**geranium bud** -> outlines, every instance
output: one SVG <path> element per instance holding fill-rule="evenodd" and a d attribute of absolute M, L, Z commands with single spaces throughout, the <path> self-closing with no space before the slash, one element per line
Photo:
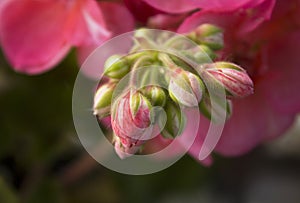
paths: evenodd
<path fill-rule="evenodd" d="M 199 103 L 202 98 L 203 91 L 205 90 L 205 87 L 201 79 L 196 75 L 192 73 L 186 71 L 187 78 L 192 90 L 196 97 Z"/>
<path fill-rule="evenodd" d="M 94 115 L 98 115 L 101 119 L 102 118 L 109 115 L 110 113 L 111 105 L 111 101 L 112 97 L 116 84 L 117 83 L 110 82 L 108 83 L 103 85 L 98 88 L 94 97 L 94 103 L 93 107 Z"/>
<path fill-rule="evenodd" d="M 218 50 L 222 49 L 224 45 L 223 36 L 223 30 L 218 27 L 214 25 L 210 24 L 202 24 L 187 36 L 190 37 L 190 38 L 200 44 L 206 45 L 207 46 L 214 50 Z"/>
<path fill-rule="evenodd" d="M 253 83 L 251 79 L 248 75 L 245 70 L 238 66 L 232 63 L 226 62 L 215 62 L 217 63 L 203 65 L 203 66 L 205 70 L 211 77 L 214 81 L 211 82 L 216 83 L 217 83 L 225 88 L 228 97 L 245 97 L 250 95 L 253 94 Z"/>
<path fill-rule="evenodd" d="M 113 106 L 113 113 L 111 118 L 112 128 L 115 134 L 120 140 L 122 144 L 125 148 L 130 148 L 134 146 L 138 146 L 144 143 L 148 139 L 150 139 L 152 131 L 151 124 L 151 117 L 150 112 L 152 107 L 150 103 L 139 91 L 131 90 L 115 102 Z"/>
<path fill-rule="evenodd" d="M 141 28 L 136 30 L 135 29 L 134 36 L 135 44 L 133 48 L 134 51 L 141 49 L 154 49 L 156 46 L 153 40 L 153 31 L 150 30 L 145 28 Z"/>
<path fill-rule="evenodd" d="M 145 97 L 151 102 L 152 106 L 164 106 L 166 101 L 166 95 L 163 89 L 157 86 L 148 86 L 144 88 L 143 88 L 142 92 Z"/>
<path fill-rule="evenodd" d="M 198 64 L 208 63 L 215 59 L 216 57 L 216 55 L 212 49 L 205 45 L 197 45 L 199 46 L 192 48 L 194 49 L 186 50 L 185 50 L 181 52 L 182 54 L 183 55 L 189 59 L 190 59 Z"/>
<path fill-rule="evenodd" d="M 104 75 L 114 79 L 120 79 L 126 75 L 130 70 L 130 65 L 126 59 L 127 58 L 123 58 L 119 55 L 113 55 L 107 59 L 104 65 Z"/>
<path fill-rule="evenodd" d="M 185 106 L 189 107 L 193 107 L 198 106 L 198 104 L 202 98 L 202 94 L 204 89 L 204 86 L 200 78 L 194 74 L 187 71 L 185 71 L 181 69 L 178 69 L 174 71 L 177 73 L 170 77 L 169 86 L 168 88 L 170 97 L 171 97 L 174 102 L 179 103 Z"/>
<path fill-rule="evenodd" d="M 167 120 L 163 130 L 161 133 L 162 136 L 166 138 L 172 139 L 181 134 L 185 126 L 186 119 L 185 118 L 183 113 L 182 115 L 179 105 L 175 104 L 174 102 L 169 100 L 166 104 L 165 109 Z"/>

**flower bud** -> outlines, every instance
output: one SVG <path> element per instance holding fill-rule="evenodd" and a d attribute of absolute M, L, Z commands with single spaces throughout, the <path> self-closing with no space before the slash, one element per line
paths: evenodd
<path fill-rule="evenodd" d="M 173 102 L 169 100 L 166 104 L 165 109 L 167 120 L 164 128 L 161 134 L 163 137 L 171 139 L 181 134 L 185 126 L 186 120 L 184 116 L 185 115 L 181 113 L 180 108 L 180 107 Z"/>
<path fill-rule="evenodd" d="M 165 93 L 163 89 L 157 86 L 148 86 L 144 88 L 143 88 L 142 92 L 145 97 L 151 102 L 152 106 L 164 106 L 166 101 L 166 97 Z"/>
<path fill-rule="evenodd" d="M 150 139 L 152 131 L 150 124 L 151 124 L 151 117 L 150 113 L 151 109 L 151 104 L 142 94 L 137 91 L 131 90 L 119 99 L 116 102 L 113 107 L 113 114 L 111 118 L 112 128 L 115 134 L 120 140 L 125 148 L 130 148 L 134 146 L 138 146 L 144 143 L 148 139 Z"/>
<path fill-rule="evenodd" d="M 120 79 L 126 75 L 130 70 L 130 66 L 128 62 L 125 58 L 121 58 L 121 56 L 119 55 L 113 55 L 107 59 L 104 65 L 104 75 L 114 79 Z"/>
<path fill-rule="evenodd" d="M 224 44 L 223 38 L 223 34 L 222 30 L 218 27 L 214 25 L 210 24 L 202 24 L 187 36 L 190 37 L 190 38 L 200 44 L 202 44 L 207 46 L 214 50 L 219 50 L 223 48 Z"/>
<path fill-rule="evenodd" d="M 205 45 L 199 45 L 199 46 L 194 48 L 191 50 L 185 50 L 181 52 L 187 58 L 192 60 L 198 64 L 208 63 L 215 59 L 216 57 L 216 55 L 212 49 Z"/>
<path fill-rule="evenodd" d="M 109 115 L 111 107 L 110 108 L 111 102 L 111 101 L 115 86 L 116 86 L 116 83 L 110 82 L 108 83 L 103 85 L 98 88 L 94 97 L 94 106 L 93 104 L 94 115 L 98 115 L 101 119 L 102 118 Z"/>
<path fill-rule="evenodd" d="M 217 63 L 203 65 L 203 66 L 205 70 L 214 81 L 211 82 L 216 83 L 217 83 L 225 88 L 228 97 L 240 97 L 240 98 L 248 96 L 252 94 L 253 94 L 253 83 L 251 79 L 248 75 L 245 70 L 238 66 L 232 63 L 224 62 L 215 62 Z"/>
<path fill-rule="evenodd" d="M 169 90 L 169 94 L 173 101 L 181 104 L 188 107 L 193 107 L 198 106 L 198 104 L 202 98 L 202 94 L 204 89 L 204 85 L 200 78 L 194 74 L 180 69 L 176 70 L 177 75 L 173 75 L 170 79 L 168 90 Z"/>
<path fill-rule="evenodd" d="M 156 47 L 153 37 L 153 31 L 145 28 L 142 28 L 135 30 L 134 34 L 134 38 L 135 44 L 132 50 L 132 51 L 136 51 L 142 49 L 154 49 Z"/>

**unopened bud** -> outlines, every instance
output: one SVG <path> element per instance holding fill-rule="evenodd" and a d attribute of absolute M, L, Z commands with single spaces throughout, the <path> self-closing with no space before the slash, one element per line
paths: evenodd
<path fill-rule="evenodd" d="M 218 50 L 223 48 L 224 44 L 223 37 L 223 33 L 222 29 L 214 25 L 210 24 L 202 24 L 187 36 L 190 37 L 190 38 L 200 44 L 206 45 L 207 46 L 214 50 Z"/>
<path fill-rule="evenodd" d="M 138 146 L 144 143 L 146 140 L 151 138 L 152 129 L 149 127 L 151 123 L 151 117 L 150 113 L 151 109 L 151 104 L 142 94 L 135 90 L 131 90 L 126 94 L 116 101 L 113 107 L 113 114 L 111 118 L 112 128 L 116 136 L 120 138 L 122 145 L 126 148 L 130 148 L 134 146 Z"/>
<path fill-rule="evenodd" d="M 145 97 L 151 102 L 152 106 L 164 106 L 166 101 L 166 95 L 163 89 L 157 86 L 148 86 L 144 88 L 143 88 L 142 92 Z"/>
<path fill-rule="evenodd" d="M 194 74 L 190 73 L 190 72 L 179 69 L 177 69 L 176 72 L 177 74 L 172 76 L 170 79 L 168 90 L 169 90 L 169 94 L 173 101 L 181 104 L 188 107 L 193 107 L 198 106 L 198 104 L 202 98 L 202 94 L 204 89 L 204 86 L 200 78 Z"/>
<path fill-rule="evenodd" d="M 245 70 L 238 66 L 232 63 L 224 62 L 215 62 L 217 63 L 203 65 L 204 69 L 214 81 L 211 82 L 213 83 L 217 83 L 225 88 L 228 97 L 245 97 L 250 95 L 253 94 L 253 83 L 251 79 L 248 75 Z"/>
<path fill-rule="evenodd" d="M 215 59 L 216 57 L 216 55 L 212 49 L 205 45 L 199 45 L 199 46 L 194 48 L 191 50 L 186 50 L 181 52 L 182 54 L 183 55 L 189 59 L 190 59 L 198 64 L 208 63 Z"/>
<path fill-rule="evenodd" d="M 113 55 L 107 59 L 104 65 L 104 75 L 114 79 L 120 79 L 126 75 L 130 70 L 130 66 L 127 60 L 118 55 Z"/>
<path fill-rule="evenodd" d="M 111 107 L 110 108 L 113 93 L 115 88 L 116 84 L 112 82 L 110 82 L 108 83 L 103 85 L 98 88 L 94 97 L 94 106 L 93 104 L 94 115 L 98 115 L 101 119 L 102 118 L 109 115 Z"/>
<path fill-rule="evenodd" d="M 162 132 L 161 133 L 162 136 L 166 138 L 172 139 L 181 134 L 185 126 L 186 120 L 180 109 L 179 105 L 178 105 L 173 102 L 169 100 L 166 104 L 165 109 L 167 120 L 164 128 Z"/>

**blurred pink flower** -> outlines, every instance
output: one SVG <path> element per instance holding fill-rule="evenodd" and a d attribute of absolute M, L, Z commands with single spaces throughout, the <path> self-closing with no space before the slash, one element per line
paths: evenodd
<path fill-rule="evenodd" d="M 181 13 L 186 12 L 199 8 L 199 7 L 195 2 L 197 1 L 193 0 L 153 0 L 144 0 L 142 1 L 146 2 L 153 7 L 159 10 L 164 11 L 168 13 Z M 212 0 L 205 0 L 209 2 Z"/>
<path fill-rule="evenodd" d="M 215 22 L 213 21 L 217 21 L 222 24 L 222 21 L 231 21 L 231 25 L 238 24 L 244 26 L 239 29 L 241 34 L 248 32 L 254 29 L 259 25 L 266 20 L 270 18 L 273 8 L 275 0 L 228 0 L 224 1 L 214 0 L 205 0 L 201 1 L 189 0 L 171 0 L 167 1 L 153 0 L 143 0 L 150 5 L 157 9 L 165 12 L 165 14 L 162 14 L 151 17 L 148 22 L 151 27 L 156 28 L 169 29 L 174 30 L 175 25 L 178 28 L 182 18 L 187 18 L 181 27 L 195 27 L 201 24 L 203 20 L 201 16 L 211 14 L 204 20 Z M 213 13 L 222 13 L 228 17 L 224 19 L 221 18 L 213 19 L 216 17 Z M 190 14 L 190 17 L 185 16 Z"/>
<path fill-rule="evenodd" d="M 38 74 L 46 71 L 54 67 L 60 60 L 66 56 L 72 46 L 82 46 L 99 45 L 104 41 L 113 35 L 116 29 L 111 29 L 110 20 L 117 18 L 122 19 L 118 14 L 121 6 L 115 3 L 104 3 L 105 8 L 109 7 L 110 17 L 103 16 L 103 11 L 97 2 L 93 0 L 75 0 L 71 1 L 63 0 L 45 0 L 41 1 L 31 0 L 6 0 L 0 7 L 0 40 L 2 49 L 15 70 L 21 72 L 29 74 Z M 116 27 L 121 26 L 125 27 L 126 25 L 123 20 L 119 20 L 114 26 Z M 133 29 L 132 19 L 128 18 L 128 26 Z M 123 12 L 128 12 L 124 7 Z"/>
<path fill-rule="evenodd" d="M 187 18 L 183 24 L 179 27 L 179 32 L 187 32 L 195 28 L 202 23 L 212 23 L 222 27 L 225 31 L 225 48 L 222 54 L 224 58 L 231 60 L 245 68 L 254 82 L 255 93 L 247 98 L 233 101 L 233 114 L 226 124 L 221 138 L 214 151 L 227 156 L 235 156 L 243 154 L 249 151 L 259 144 L 282 135 L 293 122 L 296 114 L 300 112 L 300 97 L 299 93 L 300 81 L 298 77 L 299 73 L 300 60 L 299 56 L 300 48 L 300 22 L 299 18 L 300 6 L 300 0 L 295 0 L 287 2 L 283 0 L 277 0 L 272 17 L 271 15 L 275 1 L 271 0 L 264 0 L 249 11 L 234 13 L 230 11 L 201 11 Z M 202 144 L 202 143 L 196 141 L 189 152 L 197 158 Z M 198 133 L 199 140 L 203 140 L 204 132 Z M 200 124 L 200 129 L 205 128 L 207 124 L 205 121 Z M 271 17 L 269 21 L 265 20 Z"/>
<path fill-rule="evenodd" d="M 141 22 L 142 23 L 146 23 L 149 17 L 153 16 L 157 14 L 164 13 L 163 11 L 160 11 L 152 7 L 144 1 L 142 0 L 124 0 L 124 3 L 126 6 L 130 11 L 135 18 L 137 20 Z"/>
<path fill-rule="evenodd" d="M 198 9 L 216 11 L 232 11 L 238 9 L 246 9 L 254 7 L 266 0 L 222 0 L 224 1 L 216 0 L 170 0 L 166 1 L 158 0 L 142 0 L 144 1 L 155 8 L 162 11 L 175 14 L 180 13 L 192 11 Z"/>

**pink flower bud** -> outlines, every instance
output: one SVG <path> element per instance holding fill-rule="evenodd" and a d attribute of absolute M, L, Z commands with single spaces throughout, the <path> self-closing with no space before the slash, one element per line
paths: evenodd
<path fill-rule="evenodd" d="M 238 66 L 234 64 L 226 62 L 215 62 L 217 63 L 203 65 L 205 72 L 209 73 L 210 74 L 206 76 L 210 76 L 216 81 L 211 81 L 214 83 L 216 82 L 223 86 L 226 89 L 228 98 L 229 97 L 240 97 L 240 98 L 248 96 L 252 94 L 253 94 L 253 83 L 251 79 L 248 75 L 245 70 Z"/>
<path fill-rule="evenodd" d="M 176 75 L 172 76 L 170 79 L 169 87 L 168 88 L 170 97 L 171 97 L 174 102 L 179 103 L 185 106 L 189 107 L 193 107 L 198 106 L 199 102 L 201 101 L 204 88 L 205 88 L 203 83 L 200 78 L 196 75 L 187 71 L 181 70 L 183 69 L 175 69 Z"/>
<path fill-rule="evenodd" d="M 126 94 L 116 101 L 113 107 L 113 114 L 111 118 L 112 128 L 115 134 L 120 141 L 118 148 L 122 148 L 124 152 L 130 152 L 132 148 L 142 145 L 145 141 L 151 138 L 152 129 L 150 124 L 151 124 L 150 114 L 151 106 L 150 102 L 140 93 L 137 91 L 132 90 Z"/>

